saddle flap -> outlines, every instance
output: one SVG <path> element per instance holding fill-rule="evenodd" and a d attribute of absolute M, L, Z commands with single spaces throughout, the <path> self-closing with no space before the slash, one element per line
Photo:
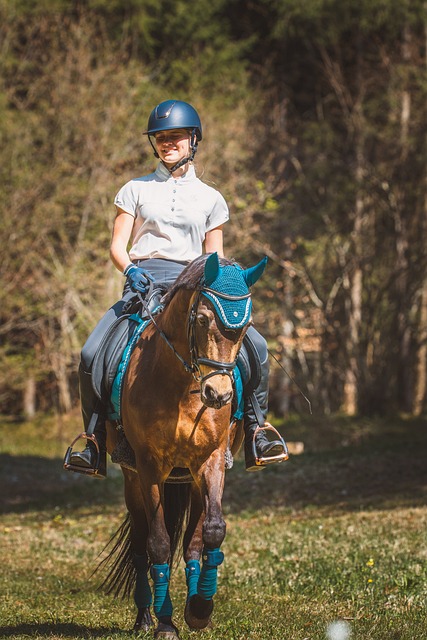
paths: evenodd
<path fill-rule="evenodd" d="M 124 350 L 140 323 L 136 321 L 136 316 L 127 314 L 118 318 L 110 327 L 104 336 L 95 355 L 92 366 L 92 383 L 93 389 L 97 397 L 104 402 L 108 400 L 114 378 Z"/>

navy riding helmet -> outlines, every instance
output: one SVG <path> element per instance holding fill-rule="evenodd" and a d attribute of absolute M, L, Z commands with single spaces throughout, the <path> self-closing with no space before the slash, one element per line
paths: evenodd
<path fill-rule="evenodd" d="M 157 105 L 152 111 L 149 117 L 146 134 L 151 135 L 161 131 L 176 129 L 184 129 L 195 130 L 195 134 L 198 141 L 202 140 L 202 128 L 200 119 L 196 110 L 189 104 L 185 102 L 176 100 L 167 100 Z"/>
<path fill-rule="evenodd" d="M 190 148 L 191 152 L 189 156 L 183 159 L 176 165 L 169 170 L 171 173 L 181 166 L 188 162 L 193 160 L 197 149 L 198 143 L 202 138 L 202 125 L 197 111 L 189 104 L 185 102 L 177 100 L 167 100 L 157 105 L 152 111 L 148 119 L 147 130 L 143 133 L 148 135 L 155 156 L 159 157 L 152 140 L 151 136 L 158 132 L 177 129 L 188 129 L 191 133 Z"/>

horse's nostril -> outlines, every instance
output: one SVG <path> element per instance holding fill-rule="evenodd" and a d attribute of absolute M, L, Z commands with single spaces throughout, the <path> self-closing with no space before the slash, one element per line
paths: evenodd
<path fill-rule="evenodd" d="M 225 405 L 231 400 L 232 396 L 232 391 L 230 391 L 223 393 L 218 392 L 218 390 L 208 384 L 206 384 L 203 391 L 202 398 L 205 403 L 209 406 L 216 408 L 220 408 Z"/>
<path fill-rule="evenodd" d="M 205 385 L 204 394 L 206 399 L 214 401 L 218 398 L 218 394 L 215 388 L 208 384 Z"/>

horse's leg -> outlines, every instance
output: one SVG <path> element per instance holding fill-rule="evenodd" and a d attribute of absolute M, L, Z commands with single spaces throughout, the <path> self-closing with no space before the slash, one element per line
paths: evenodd
<path fill-rule="evenodd" d="M 200 559 L 203 545 L 202 536 L 202 527 L 204 519 L 204 511 L 199 489 L 194 482 L 191 489 L 191 509 L 187 527 L 184 536 L 183 543 L 184 559 L 186 563 L 186 568 L 187 596 L 189 598 L 197 593 L 197 587 L 198 577 L 200 573 Z"/>
<path fill-rule="evenodd" d="M 125 501 L 131 517 L 131 547 L 133 564 L 136 572 L 136 581 L 134 595 L 134 601 L 138 611 L 136 620 L 133 629 L 135 632 L 140 631 L 147 631 L 154 625 L 150 610 L 152 602 L 152 594 L 148 579 L 148 558 L 146 549 L 148 534 L 148 525 L 143 503 L 138 477 L 135 473 L 125 469 L 122 469 L 125 481 Z"/>
<path fill-rule="evenodd" d="M 138 465 L 138 473 L 145 510 L 149 526 L 149 532 L 147 540 L 147 549 L 151 564 L 150 572 L 154 585 L 154 612 L 158 621 L 158 625 L 154 633 L 154 637 L 164 640 L 176 640 L 179 631 L 172 621 L 173 608 L 169 591 L 170 568 L 169 564 L 170 552 L 170 538 L 165 525 L 162 485 L 160 481 L 153 483 L 153 479 L 158 475 L 155 469 L 145 462 Z"/>
<path fill-rule="evenodd" d="M 188 625 L 192 628 L 203 629 L 209 624 L 213 608 L 213 598 L 217 589 L 217 567 L 222 563 L 224 555 L 219 549 L 225 537 L 226 526 L 222 513 L 222 498 L 224 483 L 224 452 L 217 449 L 203 466 L 198 475 L 198 483 L 200 492 L 198 518 L 197 524 L 194 528 L 193 536 L 187 551 L 187 569 L 200 573 L 197 582 L 197 590 L 195 594 L 195 578 L 190 578 L 189 595 L 185 612 L 185 618 Z M 203 546 L 202 557 L 203 561 L 201 570 L 194 556 L 198 553 L 199 558 Z M 194 512 L 194 523 L 198 513 Z"/>
<path fill-rule="evenodd" d="M 199 488 L 194 484 L 192 488 L 191 507 L 190 518 L 184 538 L 184 557 L 186 564 L 185 570 L 187 586 L 187 600 L 184 613 L 184 617 L 186 622 L 191 629 L 204 629 L 209 623 L 211 614 L 213 610 L 213 603 L 212 599 L 208 600 L 201 598 L 198 594 L 198 583 L 200 576 L 200 558 L 202 553 L 203 543 L 202 533 L 205 516 L 204 510 Z"/>

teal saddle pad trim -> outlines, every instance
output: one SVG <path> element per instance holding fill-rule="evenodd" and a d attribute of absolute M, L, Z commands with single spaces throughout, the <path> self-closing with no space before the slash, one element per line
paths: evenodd
<path fill-rule="evenodd" d="M 131 356 L 136 344 L 146 327 L 151 323 L 150 319 L 146 320 L 142 320 L 136 313 L 128 318 L 138 323 L 138 325 L 123 352 L 123 354 L 118 366 L 116 374 L 111 387 L 110 404 L 108 415 L 108 420 L 121 421 L 121 403 L 122 389 L 124 378 Z M 242 419 L 244 414 L 243 382 L 241 373 L 237 365 L 233 371 L 236 402 L 233 417 L 238 420 Z"/>
<path fill-rule="evenodd" d="M 142 320 L 136 313 L 128 318 L 137 322 L 139 326 L 135 330 L 130 340 L 125 348 L 117 369 L 117 372 L 113 381 L 111 389 L 110 402 L 110 410 L 107 417 L 111 420 L 120 420 L 121 416 L 121 403 L 122 387 L 126 371 L 134 348 L 143 331 L 150 324 L 151 320 Z"/>
<path fill-rule="evenodd" d="M 244 403 L 243 382 L 242 375 L 240 371 L 238 364 L 233 370 L 234 385 L 236 402 L 236 406 L 233 414 L 233 418 L 237 420 L 241 420 L 244 415 Z"/>

